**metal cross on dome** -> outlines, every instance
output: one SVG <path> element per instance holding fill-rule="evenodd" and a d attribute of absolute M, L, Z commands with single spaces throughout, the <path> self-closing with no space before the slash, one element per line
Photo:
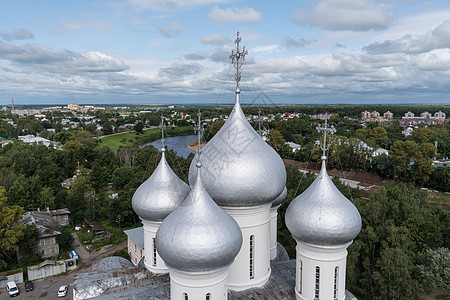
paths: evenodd
<path fill-rule="evenodd" d="M 165 127 L 166 127 L 164 123 L 164 118 L 162 113 L 161 116 L 161 123 L 159 127 L 161 128 L 161 132 L 162 136 L 161 139 L 162 147 L 163 149 L 165 145 L 164 144 L 164 131 Z"/>
<path fill-rule="evenodd" d="M 332 136 L 336 131 L 336 130 L 334 126 L 327 127 L 328 123 L 328 121 L 327 123 L 329 117 L 327 113 L 325 115 L 325 123 L 324 127 L 320 127 L 320 125 L 316 128 L 319 132 L 323 131 L 324 133 L 324 141 L 323 146 L 321 146 L 322 151 L 323 149 L 323 156 L 326 156 L 326 152 L 329 148 L 329 144 L 327 147 L 326 140 L 327 136 L 327 132 L 329 132 Z"/>
<path fill-rule="evenodd" d="M 239 88 L 239 83 L 241 79 L 240 67 L 241 67 L 246 55 L 248 54 L 248 52 L 245 48 L 245 45 L 242 50 L 240 50 L 239 43 L 241 42 L 241 38 L 239 35 L 239 30 L 237 33 L 237 38 L 235 39 L 236 49 L 235 51 L 233 48 L 230 58 L 234 67 L 235 67 L 236 71 L 235 77 L 236 83 L 236 90 L 240 89 Z"/>

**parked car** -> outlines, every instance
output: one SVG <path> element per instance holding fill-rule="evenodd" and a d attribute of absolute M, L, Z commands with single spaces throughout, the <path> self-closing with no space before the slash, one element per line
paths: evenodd
<path fill-rule="evenodd" d="M 62 285 L 64 286 L 60 286 L 58 292 L 58 297 L 65 297 L 67 293 L 68 288 L 67 285 Z"/>
<path fill-rule="evenodd" d="M 25 291 L 28 292 L 34 290 L 34 286 L 32 282 L 32 281 L 29 280 L 25 282 Z"/>
<path fill-rule="evenodd" d="M 7 290 L 10 296 L 10 297 L 14 297 L 19 295 L 20 294 L 20 290 L 19 289 L 14 281 L 11 281 L 7 283 Z"/>

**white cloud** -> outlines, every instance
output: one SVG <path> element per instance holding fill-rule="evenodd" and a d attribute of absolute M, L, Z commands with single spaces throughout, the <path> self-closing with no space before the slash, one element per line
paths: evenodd
<path fill-rule="evenodd" d="M 0 38 L 6 41 L 11 42 L 9 41 L 21 40 L 34 39 L 34 35 L 29 31 L 25 29 L 17 29 L 12 32 L 8 33 L 9 32 L 0 32 Z"/>
<path fill-rule="evenodd" d="M 257 11 L 252 8 L 244 7 L 246 8 L 233 8 L 221 9 L 216 6 L 208 15 L 211 20 L 220 23 L 256 23 L 260 22 L 262 17 L 261 13 Z"/>
<path fill-rule="evenodd" d="M 111 29 L 112 25 L 111 24 L 107 22 L 102 20 L 88 21 L 84 20 L 85 21 L 75 20 L 63 20 L 59 27 L 55 29 L 55 31 L 60 33 L 75 32 L 85 30 L 91 30 L 97 32 L 105 32 Z"/>
<path fill-rule="evenodd" d="M 71 51 L 56 52 L 40 44 L 30 44 L 20 45 L 0 43 L 0 59 L 23 65 L 28 65 L 29 68 L 36 68 L 45 71 L 49 71 L 57 73 L 66 72 L 118 72 L 128 69 L 128 66 L 122 61 L 118 59 L 99 52 L 94 52 L 78 53 Z"/>
<path fill-rule="evenodd" d="M 263 46 L 255 47 L 250 50 L 253 53 L 261 53 L 259 52 L 267 53 L 271 53 L 278 49 L 279 46 L 277 45 L 266 45 L 268 46 Z"/>
<path fill-rule="evenodd" d="M 369 45 L 365 48 L 367 52 L 376 54 L 379 53 L 421 53 L 430 51 L 435 49 L 450 48 L 450 20 L 447 20 L 429 32 L 421 35 L 408 34 L 399 39 L 375 43 Z"/>
<path fill-rule="evenodd" d="M 219 4 L 229 2 L 226 0 L 128 0 L 126 3 L 134 9 L 139 11 L 143 10 L 158 11 L 171 11 L 180 9 L 213 4 Z M 121 3 L 115 3 L 120 6 L 121 6 Z"/>
<path fill-rule="evenodd" d="M 342 30 L 357 31 L 379 30 L 387 28 L 393 19 L 393 13 L 386 8 L 383 4 L 374 4 L 368 0 L 320 0 L 314 5 L 310 11 L 298 10 L 294 12 L 293 21 L 299 25 L 309 25 L 327 30 L 338 31 Z"/>
<path fill-rule="evenodd" d="M 201 39 L 201 42 L 204 44 L 208 44 L 220 46 L 231 42 L 231 40 L 223 35 L 221 34 L 212 34 L 208 36 Z"/>
<path fill-rule="evenodd" d="M 431 52 L 423 54 L 418 55 L 411 60 L 420 70 L 427 71 L 450 71 L 450 51 L 447 49 L 443 49 L 439 50 L 435 50 Z"/>
<path fill-rule="evenodd" d="M 183 28 L 181 24 L 176 22 L 171 22 L 170 25 L 169 25 L 165 27 L 154 26 L 157 31 L 162 35 L 165 37 L 170 38 L 181 35 Z"/>

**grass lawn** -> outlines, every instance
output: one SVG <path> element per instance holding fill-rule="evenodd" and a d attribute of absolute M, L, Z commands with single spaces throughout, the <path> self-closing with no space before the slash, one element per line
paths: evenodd
<path fill-rule="evenodd" d="M 139 146 L 159 139 L 161 138 L 161 132 L 160 128 L 153 128 L 151 129 L 144 130 L 142 134 L 137 135 L 136 132 L 126 132 L 107 136 L 99 140 L 97 146 L 99 147 L 103 146 L 107 146 L 112 149 L 117 150 L 120 146 L 124 146 L 131 145 L 135 144 Z M 192 126 L 186 126 L 182 127 L 167 127 L 165 130 L 165 137 L 184 135 L 193 134 L 194 132 Z"/>
<path fill-rule="evenodd" d="M 126 132 L 113 135 L 107 136 L 99 140 L 98 146 L 107 146 L 115 150 L 116 150 L 121 146 L 131 145 L 137 141 L 137 137 L 141 138 L 156 133 L 160 133 L 160 129 L 158 128 L 154 128 L 150 129 L 144 130 L 142 134 L 138 135 L 134 131 L 132 132 Z"/>

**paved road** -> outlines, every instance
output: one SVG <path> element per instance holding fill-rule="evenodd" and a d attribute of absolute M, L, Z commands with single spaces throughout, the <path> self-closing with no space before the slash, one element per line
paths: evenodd
<path fill-rule="evenodd" d="M 126 247 L 127 246 L 126 241 L 120 244 L 109 248 L 103 251 L 89 253 L 81 244 L 75 233 L 74 236 L 75 239 L 72 246 L 79 254 L 83 261 L 76 269 L 69 271 L 65 274 L 32 281 L 34 285 L 34 290 L 30 292 L 25 292 L 24 283 L 18 284 L 21 294 L 13 299 L 73 299 L 72 285 L 76 274 L 86 272 L 90 270 L 91 266 L 103 258 L 113 253 Z M 68 285 L 69 289 L 66 298 L 57 298 L 57 292 L 60 285 Z M 0 300 L 5 299 L 11 299 L 5 289 L 0 289 Z"/>

